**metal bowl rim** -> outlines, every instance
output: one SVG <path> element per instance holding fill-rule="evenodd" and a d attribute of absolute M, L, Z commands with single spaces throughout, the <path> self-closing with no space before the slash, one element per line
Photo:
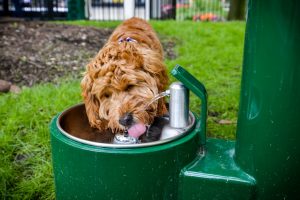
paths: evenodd
<path fill-rule="evenodd" d="M 168 143 L 175 140 L 187 135 L 194 126 L 195 122 L 195 118 L 194 114 L 190 111 L 189 112 L 189 120 L 191 123 L 186 127 L 182 129 L 181 129 L 183 133 L 179 135 L 161 140 L 146 143 L 130 144 L 115 144 L 103 143 L 95 142 L 79 138 L 72 135 L 66 132 L 60 125 L 61 119 L 71 110 L 81 106 L 85 104 L 81 103 L 80 103 L 73 106 L 72 106 L 60 113 L 57 119 L 56 124 L 57 127 L 61 133 L 70 139 L 71 139 L 80 143 L 98 147 L 113 148 L 134 148 L 149 147 L 163 144 Z"/>

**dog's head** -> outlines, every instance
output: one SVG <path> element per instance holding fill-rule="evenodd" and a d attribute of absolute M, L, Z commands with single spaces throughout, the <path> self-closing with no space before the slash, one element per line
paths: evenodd
<path fill-rule="evenodd" d="M 98 54 L 87 66 L 87 70 L 81 83 L 82 91 L 86 108 L 87 115 L 91 126 L 102 130 L 111 129 L 113 133 L 123 131 L 127 128 L 131 128 L 133 132 L 141 132 L 145 125 L 151 124 L 155 116 L 163 115 L 166 111 L 164 99 L 147 106 L 153 97 L 159 93 L 165 90 L 168 80 L 162 58 L 160 54 L 148 48 L 146 48 L 136 43 L 122 42 L 109 42 L 102 48 Z"/>

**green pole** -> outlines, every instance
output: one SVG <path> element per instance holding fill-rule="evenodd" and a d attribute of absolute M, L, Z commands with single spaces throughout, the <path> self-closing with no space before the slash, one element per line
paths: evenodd
<path fill-rule="evenodd" d="M 236 148 L 235 160 L 239 166 L 256 179 L 258 199 L 294 199 L 300 184 L 300 87 L 300 1 L 296 0 L 278 0 L 274 1 L 268 0 L 249 0 L 248 7 L 248 15 L 245 40 L 244 56 L 241 97 L 239 114 L 238 118 Z"/>
<path fill-rule="evenodd" d="M 68 0 L 68 12 L 67 16 L 68 20 L 81 20 L 86 19 L 85 14 L 85 1 L 83 0 Z"/>

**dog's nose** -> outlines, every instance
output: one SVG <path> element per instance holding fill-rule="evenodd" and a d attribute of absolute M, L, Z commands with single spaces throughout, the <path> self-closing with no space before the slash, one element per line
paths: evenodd
<path fill-rule="evenodd" d="M 130 113 L 126 113 L 119 119 L 119 123 L 124 126 L 130 126 L 133 122 L 133 115 Z"/>

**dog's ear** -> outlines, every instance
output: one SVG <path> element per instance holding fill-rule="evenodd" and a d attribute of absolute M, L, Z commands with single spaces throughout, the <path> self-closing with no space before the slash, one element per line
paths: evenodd
<path fill-rule="evenodd" d="M 100 104 L 96 96 L 91 93 L 93 82 L 89 75 L 90 74 L 85 74 L 84 77 L 81 82 L 82 96 L 85 104 L 86 112 L 89 122 L 92 127 L 97 128 L 100 130 L 104 130 L 104 126 L 102 124 L 100 119 L 99 118 L 99 108 Z"/>
<path fill-rule="evenodd" d="M 158 93 L 165 91 L 168 85 L 169 80 L 168 77 L 166 67 L 162 60 L 163 56 L 159 53 L 148 49 L 142 49 L 142 54 L 144 58 L 144 67 L 143 65 L 144 70 L 149 72 L 155 80 L 158 88 Z M 167 114 L 168 111 L 166 107 L 164 98 L 163 98 L 158 101 L 157 114 L 158 116 L 162 116 L 166 114 Z"/>
<path fill-rule="evenodd" d="M 156 81 L 159 92 L 164 92 L 162 91 L 166 90 L 168 83 L 168 77 L 166 67 L 162 60 L 162 55 L 161 55 L 157 52 L 147 49 L 142 49 L 142 53 L 144 61 L 144 67 L 143 65 L 144 70 L 150 73 L 155 80 Z"/>

